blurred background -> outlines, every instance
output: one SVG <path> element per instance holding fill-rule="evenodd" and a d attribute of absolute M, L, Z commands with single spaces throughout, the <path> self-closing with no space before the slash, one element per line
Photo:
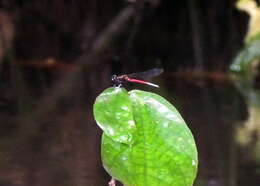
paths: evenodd
<path fill-rule="evenodd" d="M 260 67 L 259 63 L 260 55 L 260 0 L 195 0 L 106 0 L 0 0 L 0 186 L 106 186 L 110 178 L 102 167 L 100 156 L 100 140 L 102 132 L 93 120 L 92 107 L 96 96 L 105 89 L 113 85 L 111 81 L 111 74 L 122 74 L 142 71 L 153 68 L 164 68 L 164 73 L 151 81 L 160 85 L 160 89 L 136 85 L 126 85 L 127 90 L 136 89 L 146 90 L 158 93 L 167 99 L 180 111 L 194 135 L 198 148 L 200 164 L 195 186 L 260 186 Z"/>

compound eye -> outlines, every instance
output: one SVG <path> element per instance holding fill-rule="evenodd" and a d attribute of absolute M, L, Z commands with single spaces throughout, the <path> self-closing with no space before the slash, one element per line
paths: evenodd
<path fill-rule="evenodd" d="M 111 78 L 112 81 L 114 81 L 118 78 L 117 77 L 116 75 L 112 75 Z"/>

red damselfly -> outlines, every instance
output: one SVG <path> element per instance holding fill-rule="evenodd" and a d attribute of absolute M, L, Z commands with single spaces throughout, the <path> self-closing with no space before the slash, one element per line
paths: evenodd
<path fill-rule="evenodd" d="M 134 73 L 125 75 L 121 75 L 117 76 L 118 75 L 113 75 L 112 78 L 111 78 L 115 85 L 116 86 L 120 86 L 125 83 L 128 82 L 143 84 L 153 86 L 159 88 L 159 86 L 155 84 L 142 80 L 139 79 L 145 79 L 160 75 L 163 71 L 163 69 L 159 68 L 155 68 L 153 69 L 142 72 Z M 138 79 L 135 79 L 136 78 Z"/>

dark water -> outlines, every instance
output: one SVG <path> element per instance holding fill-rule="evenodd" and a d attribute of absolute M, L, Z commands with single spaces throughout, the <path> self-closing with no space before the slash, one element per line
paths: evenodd
<path fill-rule="evenodd" d="M 173 96 L 173 104 L 175 99 L 176 105 L 185 118 L 195 137 L 197 143 L 199 155 L 199 169 L 198 176 L 194 185 L 217 186 L 243 186 L 250 185 L 254 186 L 259 185 L 260 181 L 259 172 L 259 159 L 252 159 L 252 151 L 256 149 L 256 145 L 241 146 L 238 140 L 238 130 L 242 128 L 246 128 L 246 122 L 250 116 L 248 109 L 249 105 L 247 105 L 243 97 L 233 84 L 230 82 L 217 82 L 200 80 L 196 81 L 181 81 L 179 80 L 173 83 L 168 83 L 166 87 L 173 87 L 169 94 Z M 259 139 L 259 135 L 252 143 L 256 144 Z M 255 121 L 259 132 L 259 127 L 260 121 Z M 252 133 L 246 136 L 251 139 L 254 134 Z M 170 82 L 174 81 L 166 81 Z"/>
<path fill-rule="evenodd" d="M 60 100 L 54 110 L 43 112 L 32 119 L 31 117 L 37 110 L 30 109 L 18 114 L 16 110 L 11 103 L 1 105 L 0 156 L 0 186 L 106 186 L 110 178 L 102 167 L 100 159 L 100 139 L 101 131 L 93 121 L 92 106 L 94 99 L 84 100 L 79 104 L 72 104 L 73 98 L 66 100 Z M 199 167 L 198 176 L 194 185 L 199 186 L 260 186 L 260 160 L 258 151 L 259 145 L 259 129 L 260 121 L 254 120 L 253 130 L 246 130 L 252 108 L 246 102 L 241 94 L 231 82 L 217 82 L 209 80 L 199 80 L 193 81 L 183 78 L 174 78 L 170 74 L 162 76 L 160 82 L 161 88 L 157 89 L 137 87 L 156 92 L 166 98 L 176 106 L 183 116 L 193 133 L 198 147 L 199 157 Z M 90 93 L 96 95 L 101 91 L 101 87 Z M 83 94 L 90 94 L 89 90 L 82 89 Z M 245 142 L 241 143 L 241 135 Z"/>

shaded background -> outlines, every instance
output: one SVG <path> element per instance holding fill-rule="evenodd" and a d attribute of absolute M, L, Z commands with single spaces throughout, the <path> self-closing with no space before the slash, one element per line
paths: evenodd
<path fill-rule="evenodd" d="M 93 120 L 92 107 L 96 96 L 103 90 L 112 85 L 110 78 L 112 74 L 121 74 L 145 70 L 156 67 L 164 68 L 164 74 L 153 80 L 162 87 L 159 89 L 129 84 L 128 89 L 136 88 L 155 92 L 163 96 L 173 103 L 181 113 L 192 131 L 198 146 L 200 164 L 197 178 L 194 185 L 203 186 L 260 186 L 260 160 L 251 154 L 260 136 L 255 130 L 247 135 L 249 143 L 242 147 L 236 140 L 237 129 L 244 126 L 249 117 L 247 104 L 227 72 L 230 64 L 238 51 L 243 45 L 249 18 L 248 14 L 235 7 L 236 0 L 193 1 L 189 0 L 180 1 L 168 0 L 111 0 L 107 1 L 95 0 L 0 0 L 0 186 L 106 186 L 110 178 L 103 169 L 100 158 L 100 143 L 101 131 Z"/>

